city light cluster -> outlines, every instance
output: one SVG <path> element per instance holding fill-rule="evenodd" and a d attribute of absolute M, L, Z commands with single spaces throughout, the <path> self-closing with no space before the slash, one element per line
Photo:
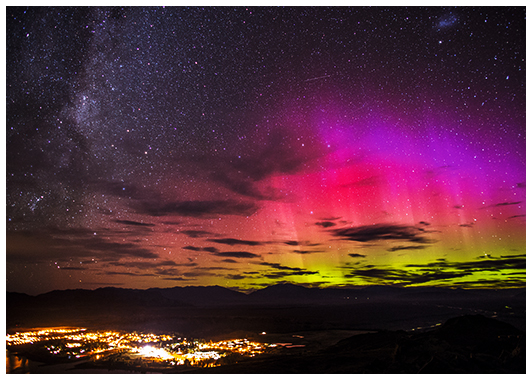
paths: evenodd
<path fill-rule="evenodd" d="M 252 357 L 263 353 L 270 347 L 276 347 L 273 345 L 254 342 L 244 339 L 238 339 L 215 342 L 208 342 L 200 340 L 188 340 L 182 337 L 165 334 L 160 335 L 131 332 L 105 331 L 89 331 L 85 329 L 46 329 L 8 334 L 6 338 L 7 346 L 16 346 L 40 343 L 44 349 L 52 355 L 69 359 L 80 358 L 89 358 L 95 361 L 101 360 L 111 356 L 119 356 L 121 361 L 128 364 L 141 362 L 158 363 L 173 366 L 177 365 L 200 366 L 216 366 L 237 361 L 242 357 Z M 225 362 L 219 360 L 225 358 Z"/>
<path fill-rule="evenodd" d="M 22 332 L 18 332 L 14 334 L 7 334 L 6 339 L 7 345 L 12 345 L 31 344 L 45 340 L 48 340 L 56 338 L 61 338 L 68 334 L 70 340 L 79 340 L 81 336 L 86 335 L 82 333 L 84 333 L 87 329 L 76 328 L 72 329 L 72 328 L 50 328 L 46 329 L 36 329 L 28 331 Z"/>

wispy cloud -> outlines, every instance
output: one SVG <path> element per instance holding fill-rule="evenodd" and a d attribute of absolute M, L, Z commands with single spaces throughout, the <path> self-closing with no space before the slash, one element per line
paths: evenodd
<path fill-rule="evenodd" d="M 515 205 L 522 203 L 521 201 L 516 201 L 512 202 L 504 202 L 493 204 L 488 205 L 480 208 L 480 209 L 484 209 L 494 207 L 501 207 Z"/>
<path fill-rule="evenodd" d="M 262 185 L 258 187 L 257 183 L 275 174 L 294 174 L 306 168 L 308 162 L 322 155 L 319 150 L 308 147 L 296 149 L 292 146 L 286 143 L 286 133 L 272 131 L 267 140 L 261 147 L 251 155 L 229 156 L 214 162 L 208 157 L 196 158 L 195 162 L 200 168 L 208 173 L 209 178 L 224 187 L 238 194 L 257 200 L 279 200 L 285 197 L 279 190 Z"/>
<path fill-rule="evenodd" d="M 231 251 L 229 252 L 220 252 L 214 253 L 215 256 L 224 257 L 245 258 L 254 258 L 259 257 L 261 256 L 250 252 L 242 251 Z"/>
<path fill-rule="evenodd" d="M 137 221 L 123 220 L 115 219 L 114 222 L 117 223 L 126 225 L 131 226 L 137 226 L 152 227 L 156 225 L 151 223 L 135 222 Z"/>
<path fill-rule="evenodd" d="M 165 267 L 196 267 L 198 264 L 194 262 L 182 263 L 177 263 L 171 260 L 167 260 L 155 261 L 149 260 L 151 261 L 128 261 L 112 262 L 108 262 L 107 265 L 120 266 L 129 268 L 148 269 L 158 268 Z"/>
<path fill-rule="evenodd" d="M 285 266 L 278 263 L 261 262 L 259 265 L 266 266 L 278 271 L 272 272 L 262 273 L 261 275 L 267 278 L 273 279 L 280 278 L 297 275 L 298 276 L 305 275 L 309 275 L 320 274 L 316 271 L 310 271 L 303 268 Z"/>
<path fill-rule="evenodd" d="M 394 283 L 398 283 L 406 285 L 420 284 L 435 281 L 447 280 L 450 279 L 463 277 L 471 274 L 473 272 L 467 272 L 463 271 L 457 272 L 445 272 L 439 271 L 425 272 L 421 273 L 412 271 L 396 269 L 382 268 L 363 268 L 359 269 L 355 269 L 343 277 L 350 278 L 358 277 L 376 280 L 380 283 L 384 283 L 389 284 Z"/>
<path fill-rule="evenodd" d="M 328 221 L 325 221 L 321 222 L 316 222 L 315 224 L 324 228 L 328 228 L 331 227 L 336 226 L 336 223 L 335 223 Z"/>
<path fill-rule="evenodd" d="M 403 240 L 423 244 L 431 244 L 435 241 L 424 236 L 427 232 L 423 229 L 412 226 L 408 226 L 391 224 L 377 224 L 375 225 L 368 225 L 357 227 L 349 227 L 331 230 L 330 231 L 333 235 L 341 238 L 345 240 L 349 240 L 361 242 L 377 241 L 382 240 Z"/>
<path fill-rule="evenodd" d="M 232 246 L 237 245 L 256 246 L 264 244 L 262 243 L 257 241 L 243 240 L 231 238 L 222 238 L 220 239 L 207 239 L 207 241 L 222 244 L 228 245 Z"/>
<path fill-rule="evenodd" d="M 363 258 L 367 256 L 365 255 L 364 255 L 356 253 L 349 253 L 348 256 L 355 258 Z"/>
<path fill-rule="evenodd" d="M 317 243 L 312 243 L 309 241 L 294 241 L 290 240 L 292 241 L 285 241 L 284 244 L 292 246 L 307 246 L 309 247 L 318 246 L 321 244 Z"/>
<path fill-rule="evenodd" d="M 65 230 L 61 231 L 55 230 L 53 234 L 45 232 L 9 232 L 6 247 L 7 262 L 37 262 L 77 259 L 96 259 L 102 261 L 113 261 L 122 258 L 157 259 L 158 255 L 150 250 L 134 243 L 115 242 L 98 236 L 93 233 L 89 234 L 78 230 Z"/>
<path fill-rule="evenodd" d="M 318 253 L 323 251 L 319 251 L 303 250 L 293 250 L 292 252 L 300 254 L 305 254 Z"/>
<path fill-rule="evenodd" d="M 179 232 L 188 236 L 188 237 L 195 238 L 199 238 L 213 235 L 213 233 L 207 231 L 199 230 L 182 230 L 184 231 L 179 231 Z"/>
<path fill-rule="evenodd" d="M 434 268 L 459 270 L 466 271 L 498 271 L 506 269 L 526 269 L 526 258 L 522 255 L 517 255 L 513 256 L 491 257 L 472 261 L 460 262 L 439 261 L 426 264 L 410 264 L 405 267 L 411 268 L 430 269 Z"/>
<path fill-rule="evenodd" d="M 190 246 L 186 246 L 182 248 L 184 249 L 199 252 L 206 252 L 215 253 L 220 251 L 217 248 L 213 247 L 200 247 Z"/>
<path fill-rule="evenodd" d="M 131 272 L 107 271 L 102 272 L 106 275 L 114 276 L 118 275 L 122 276 L 139 277 L 152 277 L 156 275 L 152 273 L 143 273 Z"/>
<path fill-rule="evenodd" d="M 428 247 L 426 246 L 415 246 L 409 245 L 411 246 L 406 246 L 400 245 L 402 246 L 395 246 L 389 249 L 388 250 L 388 251 L 393 252 L 403 250 L 420 250 L 425 249 Z"/>
<path fill-rule="evenodd" d="M 254 203 L 248 202 L 241 202 L 234 200 L 224 200 L 198 201 L 180 201 L 172 202 L 144 201 L 134 205 L 137 212 L 153 216 L 177 215 L 187 217 L 205 218 L 216 217 L 220 215 L 230 215 L 251 216 L 258 210 L 258 206 Z"/>
<path fill-rule="evenodd" d="M 403 269 L 393 268 L 386 266 L 366 265 L 359 267 L 352 264 L 341 266 L 340 269 L 349 269 L 348 273 L 343 276 L 346 278 L 362 278 L 372 283 L 387 284 L 416 285 L 433 282 L 440 283 L 452 280 L 452 284 L 461 284 L 471 286 L 481 286 L 481 282 L 485 281 L 486 285 L 492 282 L 494 285 L 499 284 L 504 287 L 511 284 L 505 280 L 514 276 L 525 275 L 526 263 L 526 255 L 518 255 L 495 257 L 487 257 L 483 256 L 476 260 L 461 262 L 452 262 L 442 258 L 435 261 L 424 264 L 408 264 Z M 490 273 L 498 275 L 502 270 L 506 270 L 505 279 L 500 281 L 494 280 L 480 280 L 470 281 L 466 280 L 460 281 L 455 279 L 463 278 L 476 273 L 485 272 L 488 276 Z M 520 286 L 524 286 L 524 279 L 520 279 L 516 277 L 511 281 Z"/>

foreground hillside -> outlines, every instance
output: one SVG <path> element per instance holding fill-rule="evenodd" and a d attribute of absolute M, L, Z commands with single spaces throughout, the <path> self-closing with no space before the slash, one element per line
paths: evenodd
<path fill-rule="evenodd" d="M 261 358 L 234 365 L 197 370 L 196 373 L 366 373 L 378 374 L 411 373 L 467 373 L 471 374 L 490 373 L 526 373 L 526 340 L 525 333 L 508 324 L 478 315 L 468 315 L 450 319 L 441 326 L 425 332 L 386 331 L 352 336 L 316 353 L 307 355 L 290 355 Z"/>

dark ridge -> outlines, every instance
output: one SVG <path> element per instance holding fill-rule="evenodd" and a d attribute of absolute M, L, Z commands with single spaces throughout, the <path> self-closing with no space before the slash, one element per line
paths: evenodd
<path fill-rule="evenodd" d="M 337 374 L 341 373 L 362 374 L 507 374 L 526 373 L 526 340 L 525 333 L 508 324 L 478 315 L 466 315 L 461 317 L 453 318 L 440 327 L 424 332 L 384 331 L 352 336 L 315 353 L 294 355 L 287 353 L 272 357 L 266 357 L 233 365 L 192 371 L 193 373 L 242 374 L 260 373 L 265 374 L 319 374 L 324 373 Z"/>
<path fill-rule="evenodd" d="M 520 329 L 526 330 L 526 304 L 525 291 L 521 289 L 494 290 L 429 288 L 405 288 L 378 286 L 362 288 L 309 288 L 292 284 L 278 284 L 247 294 L 218 286 L 196 287 L 152 288 L 146 290 L 114 288 L 110 287 L 93 290 L 82 289 L 54 291 L 35 296 L 20 293 L 6 292 L 6 326 L 10 328 L 17 327 L 72 325 L 117 328 L 172 330 L 203 336 L 228 333 L 238 330 L 278 332 L 324 330 L 399 330 L 422 329 L 442 323 L 450 318 L 470 314 L 480 314 L 510 323 Z"/>
<path fill-rule="evenodd" d="M 185 287 L 161 288 L 152 288 L 148 291 L 156 291 L 166 298 L 171 300 L 175 300 L 187 304 L 200 306 L 209 305 L 228 305 L 245 303 L 246 299 L 246 295 L 242 293 L 219 286 L 209 286 L 205 287 L 197 286 L 189 286 Z"/>

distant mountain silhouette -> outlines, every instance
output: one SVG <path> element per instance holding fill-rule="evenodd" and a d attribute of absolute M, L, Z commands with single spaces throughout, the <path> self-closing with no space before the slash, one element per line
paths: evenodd
<path fill-rule="evenodd" d="M 302 330 L 337 329 L 401 329 L 424 328 L 444 321 L 452 317 L 478 313 L 510 322 L 519 328 L 525 329 L 526 301 L 524 289 L 489 290 L 470 289 L 472 290 L 422 287 L 405 288 L 384 286 L 373 286 L 361 288 L 340 287 L 336 288 L 308 288 L 303 286 L 286 283 L 270 286 L 247 294 L 218 286 L 193 286 L 139 290 L 109 287 L 92 290 L 80 289 L 53 291 L 35 296 L 11 292 L 6 294 L 6 323 L 7 327 L 22 326 L 51 326 L 64 324 L 129 329 L 167 329 L 204 336 L 237 330 L 281 332 Z"/>
<path fill-rule="evenodd" d="M 219 286 L 209 286 L 205 287 L 197 286 L 189 286 L 185 287 L 161 288 L 152 288 L 148 291 L 157 292 L 163 297 L 169 300 L 174 300 L 185 304 L 198 306 L 213 305 L 229 305 L 245 303 L 247 298 L 246 294 L 242 293 Z"/>
<path fill-rule="evenodd" d="M 286 303 L 293 304 L 297 304 L 315 301 L 317 301 L 321 298 L 320 289 L 314 289 L 292 284 L 276 284 L 253 292 L 248 295 L 249 302 L 256 303 L 275 304 L 273 303 L 286 304 Z"/>
<path fill-rule="evenodd" d="M 108 287 L 91 290 L 82 289 L 62 290 L 56 290 L 35 296 L 13 292 L 7 292 L 7 307 L 22 304 L 40 306 L 89 305 L 94 304 L 111 306 L 116 305 L 159 306 L 206 306 L 258 304 L 272 305 L 276 303 L 285 305 L 316 304 L 342 304 L 368 301 L 380 301 L 388 299 L 438 299 L 449 298 L 453 299 L 466 298 L 474 299 L 486 294 L 492 296 L 496 295 L 500 298 L 526 298 L 526 291 L 519 289 L 488 290 L 480 289 L 469 290 L 440 288 L 416 287 L 405 288 L 388 286 L 371 286 L 360 288 L 308 288 L 303 286 L 287 283 L 274 285 L 246 294 L 219 286 L 195 286 L 164 288 L 152 288 L 144 290 Z"/>

